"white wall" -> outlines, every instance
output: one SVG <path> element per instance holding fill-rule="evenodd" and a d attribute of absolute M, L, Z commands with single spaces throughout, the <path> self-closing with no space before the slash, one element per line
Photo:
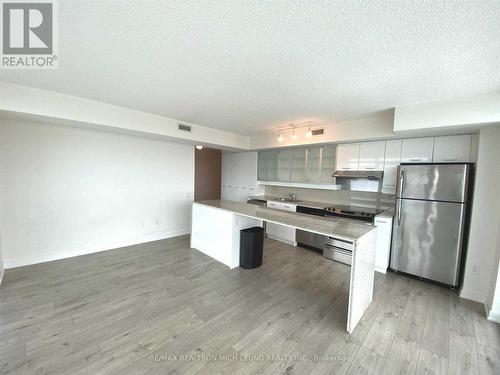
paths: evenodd
<path fill-rule="evenodd" d="M 487 297 L 486 307 L 488 314 L 488 319 L 496 322 L 500 324 L 500 219 L 498 223 L 497 237 L 496 246 L 497 244 L 496 255 L 496 267 L 494 267 L 489 294 Z"/>
<path fill-rule="evenodd" d="M 492 124 L 500 122 L 500 92 L 490 94 L 464 98 L 426 103 L 409 106 L 395 108 L 394 121 L 394 131 L 397 132 L 430 130 L 463 127 L 471 128 L 471 124 L 476 127 L 490 123 Z"/>
<path fill-rule="evenodd" d="M 7 268 L 83 254 L 188 233 L 190 229 L 190 212 L 194 186 L 194 147 L 187 145 L 139 137 L 40 123 L 0 120 L 0 227 L 2 231 L 2 247 L 5 264 Z"/>
<path fill-rule="evenodd" d="M 4 273 L 4 262 L 3 258 L 2 239 L 2 233 L 1 222 L 2 212 L 2 208 L 0 205 L 0 285 L 2 284 Z M 1 189 L 2 183 L 2 178 L 3 178 L 0 174 L 0 189 Z M 1 194 L 1 190 L 0 191 Z"/>
<path fill-rule="evenodd" d="M 4 271 L 4 266 L 2 250 L 2 242 L 1 231 L 0 234 L 0 286 L 1 284 L 3 279 Z"/>
<path fill-rule="evenodd" d="M 342 122 L 313 127 L 311 128 L 324 128 L 326 132 L 322 135 L 314 136 L 310 138 L 304 137 L 308 128 L 300 128 L 296 130 L 297 140 L 291 140 L 291 130 L 282 133 L 284 138 L 283 142 L 278 142 L 276 131 L 269 131 L 256 134 L 250 137 L 250 149 L 260 149 L 289 146 L 324 143 L 335 142 L 342 142 L 377 139 L 384 139 L 394 137 L 395 133 L 393 132 L 394 114 L 393 110 L 388 110 L 368 115 L 364 117 Z"/>
<path fill-rule="evenodd" d="M 258 152 L 226 153 L 222 154 L 222 169 L 221 198 L 223 199 L 244 202 L 246 202 L 248 195 L 259 195 L 264 193 L 264 186 L 257 184 L 257 170 Z"/>
<path fill-rule="evenodd" d="M 153 136 L 168 137 L 172 139 L 200 143 L 204 145 L 241 149 L 248 149 L 249 141 L 248 137 L 195 124 L 189 124 L 193 127 L 191 132 L 183 132 L 178 130 L 178 120 L 164 117 L 92 100 L 56 93 L 51 91 L 37 89 L 0 82 L 0 110 L 36 116 L 42 116 L 60 121 L 64 121 L 69 125 L 80 125 L 99 126 L 109 131 L 126 132 L 135 132 Z"/>
<path fill-rule="evenodd" d="M 266 195 L 274 196 L 287 197 L 291 193 L 296 193 L 297 199 L 335 204 L 349 205 L 350 204 L 365 207 L 382 207 L 388 209 L 394 208 L 395 200 L 394 195 L 370 192 L 353 191 L 345 190 L 330 190 L 301 188 L 274 186 L 266 186 L 265 191 Z"/>
<path fill-rule="evenodd" d="M 461 296 L 478 302 L 487 303 L 492 278 L 496 271 L 499 259 L 497 249 L 500 239 L 499 229 L 500 213 L 500 197 L 498 190 L 500 183 L 500 125 L 480 129 L 474 193 L 469 242 L 467 253 L 464 281 Z"/>

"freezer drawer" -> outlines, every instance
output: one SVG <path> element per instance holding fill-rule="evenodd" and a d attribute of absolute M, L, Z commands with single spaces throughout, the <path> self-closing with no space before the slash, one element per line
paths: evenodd
<path fill-rule="evenodd" d="M 466 164 L 423 164 L 421 165 L 401 165 L 398 169 L 397 198 L 427 200 L 454 202 L 466 202 L 468 181 L 470 170 L 470 165 Z"/>
<path fill-rule="evenodd" d="M 393 237 L 391 253 L 391 268 L 395 270 L 454 286 L 458 286 L 463 234 L 463 225 L 466 207 L 464 204 L 443 202 L 396 199 L 396 215 L 394 220 Z"/>

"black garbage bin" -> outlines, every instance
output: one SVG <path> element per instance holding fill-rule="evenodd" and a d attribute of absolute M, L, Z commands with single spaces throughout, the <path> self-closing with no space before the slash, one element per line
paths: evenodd
<path fill-rule="evenodd" d="M 240 231 L 240 267 L 247 269 L 251 269 L 259 267 L 262 265 L 263 251 L 264 233 L 264 229 L 261 227 L 252 227 Z"/>

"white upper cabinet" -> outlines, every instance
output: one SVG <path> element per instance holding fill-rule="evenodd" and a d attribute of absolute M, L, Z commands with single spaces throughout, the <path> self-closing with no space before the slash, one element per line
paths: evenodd
<path fill-rule="evenodd" d="M 373 142 L 364 142 L 359 144 L 359 171 L 369 170 L 382 171 L 384 168 L 384 163 L 386 143 L 385 141 L 377 141 Z"/>
<path fill-rule="evenodd" d="M 450 136 L 436 137 L 434 147 L 433 162 L 469 162 L 471 153 L 471 135 L 459 135 L 455 136 Z"/>
<path fill-rule="evenodd" d="M 354 170 L 358 170 L 359 166 L 360 147 L 359 143 L 354 143 L 352 144 L 340 144 L 337 146 L 337 150 L 336 169 L 340 171 L 344 170 L 349 171 Z"/>
<path fill-rule="evenodd" d="M 433 158 L 434 138 L 415 138 L 413 139 L 405 139 L 402 141 L 401 158 L 401 163 L 427 163 L 432 162 Z"/>
<path fill-rule="evenodd" d="M 385 141 L 377 141 L 373 142 L 367 142 L 347 144 L 341 144 L 337 146 L 337 155 L 336 170 L 343 171 L 350 171 L 367 170 L 382 171 L 384 167 L 385 145 Z"/>
<path fill-rule="evenodd" d="M 332 174 L 335 170 L 340 171 L 384 171 L 382 187 L 382 193 L 395 194 L 397 168 L 400 163 L 449 163 L 470 162 L 475 160 L 477 135 L 454 135 L 450 136 L 430 137 L 364 142 L 302 147 L 286 149 L 262 151 L 258 153 L 258 181 L 289 182 L 305 184 L 331 185 L 335 183 Z M 240 170 L 245 166 L 238 166 Z"/>
<path fill-rule="evenodd" d="M 386 142 L 385 155 L 385 159 L 382 192 L 388 194 L 395 194 L 397 173 L 397 168 L 400 163 L 401 159 L 401 154 L 402 140 L 389 140 Z"/>

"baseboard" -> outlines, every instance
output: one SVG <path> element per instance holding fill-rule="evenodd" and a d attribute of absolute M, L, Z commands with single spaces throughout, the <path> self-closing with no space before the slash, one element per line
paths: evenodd
<path fill-rule="evenodd" d="M 0 286 L 1 286 L 4 274 L 4 268 L 3 263 L 0 263 Z"/>
<path fill-rule="evenodd" d="M 466 289 L 462 289 L 460 292 L 460 297 L 466 299 L 470 300 L 484 304 L 486 300 L 484 293 L 477 291 L 470 290 Z"/>
<path fill-rule="evenodd" d="M 293 241 L 286 240 L 282 238 L 278 237 L 268 234 L 266 234 L 266 237 L 274 240 L 288 244 L 292 246 L 297 246 L 297 242 Z"/>
<path fill-rule="evenodd" d="M 490 311 L 487 318 L 488 320 L 493 322 L 498 323 L 500 324 L 500 313 L 498 312 L 494 312 L 490 310 Z"/>
<path fill-rule="evenodd" d="M 500 312 L 496 311 L 493 311 L 488 304 L 485 304 L 486 315 L 488 320 L 496 323 L 500 323 Z"/>
<path fill-rule="evenodd" d="M 172 231 L 143 237 L 140 239 L 112 243 L 101 246 L 100 247 L 71 250 L 55 254 L 46 254 L 34 257 L 27 257 L 8 259 L 4 259 L 4 265 L 5 269 L 9 269 L 58 260 L 94 253 L 99 252 L 106 251 L 153 241 L 161 240 L 178 236 L 189 234 L 191 230 L 180 230 L 176 231 Z"/>
<path fill-rule="evenodd" d="M 381 273 L 386 274 L 387 270 L 388 269 L 383 267 L 377 266 L 375 266 L 375 271 Z"/>

